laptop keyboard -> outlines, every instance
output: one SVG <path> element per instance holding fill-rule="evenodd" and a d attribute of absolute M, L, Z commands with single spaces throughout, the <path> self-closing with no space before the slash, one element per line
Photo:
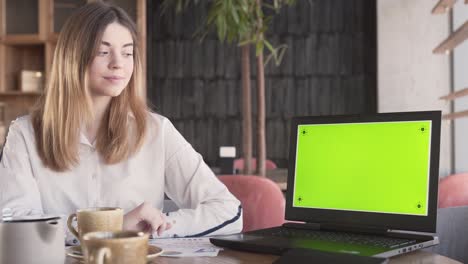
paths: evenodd
<path fill-rule="evenodd" d="M 305 238 L 342 243 L 356 244 L 374 246 L 389 248 L 396 248 L 408 244 L 416 242 L 415 240 L 386 237 L 381 236 L 360 234 L 343 232 L 323 231 L 288 228 L 279 227 L 277 228 L 265 229 L 248 232 L 249 234 L 256 235 L 298 238 Z"/>

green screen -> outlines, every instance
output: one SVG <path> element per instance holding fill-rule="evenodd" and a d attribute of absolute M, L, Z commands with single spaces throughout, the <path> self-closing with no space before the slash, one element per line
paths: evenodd
<path fill-rule="evenodd" d="M 401 214 L 416 215 L 427 215 L 428 198 L 431 121 L 403 121 L 396 122 L 353 123 L 333 124 L 303 125 L 298 126 L 294 191 L 294 199 L 293 206 L 299 207 Z"/>

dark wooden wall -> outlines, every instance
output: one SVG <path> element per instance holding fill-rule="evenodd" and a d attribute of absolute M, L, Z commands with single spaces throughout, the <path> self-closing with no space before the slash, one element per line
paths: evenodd
<path fill-rule="evenodd" d="M 270 63 L 266 68 L 267 156 L 281 167 L 287 167 L 290 123 L 290 117 L 298 115 L 352 114 L 377 111 L 376 5 L 375 0 L 298 0 L 295 6 L 285 8 L 274 18 L 268 36 L 274 45 L 287 44 L 288 48 L 280 67 Z M 160 1 L 148 1 L 148 98 L 154 110 L 170 118 L 185 137 L 203 156 L 210 165 L 216 165 L 219 145 L 232 145 L 238 148 L 238 156 L 242 154 L 241 133 L 241 111 L 240 50 L 235 44 L 220 43 L 212 32 L 201 44 L 193 35 L 207 12 L 207 5 L 194 7 L 178 15 L 171 13 L 160 16 Z M 256 105 L 255 86 L 255 63 L 252 67 L 253 104 L 254 114 Z"/>

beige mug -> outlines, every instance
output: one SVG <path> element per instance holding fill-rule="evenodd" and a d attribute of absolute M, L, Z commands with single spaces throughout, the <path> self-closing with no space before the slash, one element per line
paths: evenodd
<path fill-rule="evenodd" d="M 129 263 L 136 264 L 147 264 L 148 244 L 148 239 L 149 235 L 142 232 L 134 231 L 118 231 L 116 232 L 95 232 L 87 233 L 82 236 L 82 249 L 85 263 L 96 264 L 110 263 L 117 264 L 125 264 Z"/>
<path fill-rule="evenodd" d="M 67 224 L 69 230 L 76 238 L 81 239 L 82 236 L 87 233 L 97 231 L 121 231 L 123 228 L 123 209 L 115 207 L 98 207 L 94 208 L 79 209 L 76 213 L 72 214 L 68 217 Z M 76 217 L 77 223 L 77 229 L 73 228 L 72 222 Z"/>

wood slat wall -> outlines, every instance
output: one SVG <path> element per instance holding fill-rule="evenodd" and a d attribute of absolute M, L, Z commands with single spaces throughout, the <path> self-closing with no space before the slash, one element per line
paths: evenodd
<path fill-rule="evenodd" d="M 295 6 L 284 8 L 274 20 L 268 34 L 273 44 L 287 43 L 288 49 L 280 66 L 276 67 L 271 62 L 266 68 L 267 158 L 272 159 L 281 167 L 287 167 L 290 126 L 290 117 L 297 115 L 353 114 L 377 111 L 376 92 L 377 88 L 376 75 L 376 8 L 374 0 L 300 0 Z M 192 8 L 177 16 L 171 13 L 161 17 L 159 2 L 148 1 L 148 98 L 156 111 L 170 118 L 178 129 L 210 165 L 216 165 L 219 145 L 235 145 L 241 155 L 241 112 L 240 49 L 234 44 L 219 43 L 214 34 L 209 34 L 203 43 L 192 37 L 202 18 L 208 12 L 205 6 Z M 252 68 L 253 105 L 254 115 L 256 108 L 255 79 L 255 64 Z"/>

